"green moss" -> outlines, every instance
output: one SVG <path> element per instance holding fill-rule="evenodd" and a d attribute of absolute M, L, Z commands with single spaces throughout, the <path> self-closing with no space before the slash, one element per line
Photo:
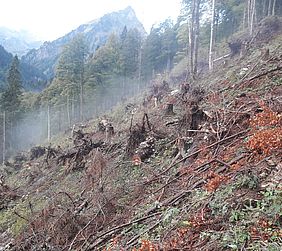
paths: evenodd
<path fill-rule="evenodd" d="M 244 227 L 240 226 L 239 227 L 235 227 L 225 232 L 222 237 L 222 241 L 221 243 L 224 248 L 228 248 L 231 250 L 241 250 L 250 239 L 250 235 L 248 231 L 249 230 Z"/>
<path fill-rule="evenodd" d="M 227 199 L 233 196 L 235 188 L 231 185 L 225 185 L 227 186 L 223 186 L 215 192 L 213 200 L 210 201 L 209 205 L 212 210 L 212 214 L 216 216 L 223 216 L 227 214 L 230 207 L 230 205 Z"/>
<path fill-rule="evenodd" d="M 43 209 L 46 204 L 46 201 L 42 198 L 38 199 L 34 199 L 30 198 L 29 199 L 21 202 L 18 202 L 16 206 L 0 212 L 0 232 L 5 232 L 8 228 L 12 235 L 16 236 L 22 232 L 27 226 L 27 220 L 34 216 L 34 214 L 35 214 Z M 29 205 L 29 201 L 32 201 L 31 205 L 32 207 L 32 213 Z"/>

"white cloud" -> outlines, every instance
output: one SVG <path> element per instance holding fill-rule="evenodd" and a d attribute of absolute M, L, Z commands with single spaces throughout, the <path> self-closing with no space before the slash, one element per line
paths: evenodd
<path fill-rule="evenodd" d="M 143 23 L 146 30 L 149 31 L 151 27 L 154 23 L 159 22 L 170 16 L 175 19 L 179 14 L 180 8 L 180 0 L 96 0 L 2 0 L 1 5 L 0 26 L 4 26 L 12 29 L 21 30 L 28 30 L 40 39 L 52 40 L 61 36 L 82 24 L 102 16 L 106 13 L 122 9 L 130 5 L 133 7 L 139 20 Z"/>

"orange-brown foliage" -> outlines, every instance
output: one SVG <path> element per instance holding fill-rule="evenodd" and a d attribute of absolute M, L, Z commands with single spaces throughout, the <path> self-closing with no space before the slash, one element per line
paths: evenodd
<path fill-rule="evenodd" d="M 216 190 L 221 184 L 226 182 L 228 179 L 228 177 L 220 175 L 214 172 L 211 172 L 208 176 L 209 180 L 207 184 L 205 186 L 206 190 L 210 192 L 212 192 Z"/>
<path fill-rule="evenodd" d="M 263 108 L 263 112 L 256 114 L 254 118 L 252 118 L 250 122 L 251 128 L 253 134 L 250 138 L 247 143 L 247 147 L 251 150 L 258 154 L 262 154 L 264 156 L 271 154 L 280 149 L 282 149 L 282 118 L 280 114 L 274 112 L 263 104 L 261 104 L 262 108 Z"/>

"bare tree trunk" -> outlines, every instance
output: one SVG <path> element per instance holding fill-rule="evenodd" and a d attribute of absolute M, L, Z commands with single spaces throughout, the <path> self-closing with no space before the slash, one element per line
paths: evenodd
<path fill-rule="evenodd" d="M 272 0 L 269 0 L 268 10 L 268 14 L 266 15 L 270 16 L 271 14 Z"/>
<path fill-rule="evenodd" d="M 190 68 L 190 76 L 193 77 L 194 67 L 194 61 L 195 43 L 195 17 L 196 1 L 198 0 L 193 0 L 192 3 L 191 15 L 188 26 L 189 39 L 190 43 L 190 54 L 189 58 Z"/>
<path fill-rule="evenodd" d="M 139 56 L 138 71 L 138 93 L 140 92 L 141 84 L 141 79 L 142 63 L 142 47 L 140 47 L 139 52 Z"/>
<path fill-rule="evenodd" d="M 212 5 L 212 16 L 211 23 L 210 40 L 209 57 L 209 70 L 212 70 L 213 68 L 213 54 L 214 38 L 214 27 L 215 11 L 215 0 L 213 0 Z"/>
<path fill-rule="evenodd" d="M 252 0 L 248 0 L 247 3 L 247 27 L 250 28 L 251 18 L 251 4 Z"/>
<path fill-rule="evenodd" d="M 67 98 L 67 114 L 68 124 L 70 128 L 71 126 L 71 119 L 70 104 L 70 98 L 68 93 Z"/>
<path fill-rule="evenodd" d="M 58 131 L 61 132 L 62 126 L 62 108 L 60 105 L 59 109 L 59 113 L 58 124 Z"/>
<path fill-rule="evenodd" d="M 243 30 L 245 30 L 246 22 L 247 12 L 247 8 L 245 4 L 243 15 L 243 23 L 242 21 Z"/>
<path fill-rule="evenodd" d="M 189 60 L 190 76 L 192 76 L 193 68 L 194 68 L 193 65 L 194 60 L 193 62 L 194 43 L 194 36 L 192 20 L 190 20 L 188 25 L 189 39 L 190 37 L 189 41 L 190 47 Z"/>
<path fill-rule="evenodd" d="M 256 8 L 256 0 L 251 0 L 251 4 L 250 9 L 251 10 L 250 15 L 251 13 L 250 18 L 251 16 L 250 25 L 250 35 L 251 35 L 253 34 L 254 20 Z"/>
<path fill-rule="evenodd" d="M 200 1 L 202 0 L 198 0 L 196 1 L 195 18 L 195 33 L 194 56 L 194 66 L 193 75 L 193 79 L 195 79 L 198 71 L 198 58 L 199 40 L 199 30 L 200 26 L 199 22 L 200 16 Z"/>
<path fill-rule="evenodd" d="M 267 2 L 268 1 L 264 0 L 263 3 L 262 17 L 262 18 L 266 16 L 267 16 Z"/>
<path fill-rule="evenodd" d="M 193 67 L 193 62 L 192 57 L 193 59 L 192 48 L 193 43 L 192 40 L 192 21 L 190 20 L 188 20 L 188 25 L 187 23 L 188 29 L 188 48 L 187 53 L 188 59 L 187 64 L 189 71 L 188 69 L 189 74 L 186 74 L 191 76 Z"/>
<path fill-rule="evenodd" d="M 3 139 L 2 154 L 2 160 L 3 164 L 5 163 L 6 155 L 6 114 L 4 110 L 3 115 Z"/>
<path fill-rule="evenodd" d="M 79 120 L 82 121 L 83 121 L 84 117 L 84 64 L 83 62 L 82 68 L 80 74 L 80 92 L 79 109 L 80 107 L 79 112 Z"/>
<path fill-rule="evenodd" d="M 80 121 L 83 121 L 83 116 L 84 118 L 83 113 L 83 102 L 84 98 L 83 98 L 84 96 L 83 83 L 81 80 L 80 85 L 80 111 L 79 113 L 80 117 Z"/>
<path fill-rule="evenodd" d="M 256 3 L 255 1 L 254 10 L 254 24 L 257 24 L 258 22 L 258 20 L 256 8 Z"/>
<path fill-rule="evenodd" d="M 171 60 L 170 56 L 168 56 L 167 61 L 167 68 L 166 66 L 167 70 L 166 68 L 167 74 L 169 74 L 171 67 Z"/>
<path fill-rule="evenodd" d="M 51 139 L 51 126 L 50 111 L 50 106 L 48 102 L 47 111 L 47 139 L 49 143 Z"/>
<path fill-rule="evenodd" d="M 274 16 L 275 14 L 276 0 L 273 1 L 272 15 Z"/>
<path fill-rule="evenodd" d="M 75 111 L 75 103 L 74 96 L 71 100 L 71 117 L 74 123 L 77 121 L 77 115 Z"/>

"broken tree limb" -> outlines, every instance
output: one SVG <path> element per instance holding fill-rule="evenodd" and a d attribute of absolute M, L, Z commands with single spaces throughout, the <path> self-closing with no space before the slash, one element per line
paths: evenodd
<path fill-rule="evenodd" d="M 257 75 L 248 79 L 247 81 L 251 81 L 266 75 L 268 74 L 282 69 L 282 66 L 277 66 L 276 68 L 272 69 Z"/>
<path fill-rule="evenodd" d="M 19 214 L 18 212 L 14 211 L 13 213 L 20 218 L 28 222 L 30 221 L 25 217 Z"/>
<path fill-rule="evenodd" d="M 124 228 L 133 224 L 141 222 L 147 219 L 161 214 L 161 212 L 157 212 L 143 217 L 132 221 L 124 224 L 122 224 L 111 229 L 97 236 L 96 239 L 97 240 L 103 237 L 105 237 L 104 238 L 93 244 L 89 246 L 87 250 L 95 250 L 96 247 L 100 245 L 100 244 L 104 242 L 104 240 L 109 236 L 107 235 L 111 235 L 120 230 Z"/>
<path fill-rule="evenodd" d="M 170 121 L 165 124 L 165 126 L 174 125 L 179 123 L 179 122 L 178 118 L 177 120 Z"/>
<path fill-rule="evenodd" d="M 231 54 L 230 52 L 229 54 L 227 54 L 218 58 L 214 59 L 213 62 L 217 62 L 218 61 L 226 58 L 232 55 Z"/>
<path fill-rule="evenodd" d="M 134 237 L 126 243 L 127 248 L 132 247 L 135 243 L 136 245 L 137 240 L 146 233 L 149 232 L 158 226 L 161 222 L 162 221 L 159 221 L 157 222 L 147 229 Z"/>
<path fill-rule="evenodd" d="M 68 251 L 71 251 L 74 244 L 78 236 L 87 228 L 92 224 L 97 217 L 101 211 L 101 208 L 92 219 L 79 231 L 78 232 L 72 241 L 68 249 Z"/>
<path fill-rule="evenodd" d="M 223 165 L 223 167 L 218 170 L 217 173 L 224 171 L 227 168 L 231 168 L 231 166 L 230 164 L 223 161 L 217 158 L 215 158 L 202 164 L 194 168 L 194 170 L 199 170 L 207 165 L 208 165 L 214 162 L 217 162 Z M 165 184 L 156 190 L 152 192 L 153 194 L 157 193 L 166 187 L 170 184 L 188 174 L 190 173 L 186 172 L 179 175 L 173 179 L 169 181 Z"/>
<path fill-rule="evenodd" d="M 161 206 L 167 206 L 175 204 L 175 203 L 184 197 L 188 194 L 191 194 L 192 193 L 192 189 L 188 190 L 182 191 L 181 192 L 175 195 L 170 198 L 169 198 L 162 203 L 161 202 Z M 199 185 L 200 184 L 198 180 L 195 184 L 195 187 Z M 201 180 L 200 180 L 201 182 L 203 181 Z"/>
<path fill-rule="evenodd" d="M 152 192 L 153 194 L 157 193 L 166 187 L 170 184 L 188 174 L 186 171 L 185 173 L 183 173 L 179 175 L 162 186 L 156 190 Z M 195 169 L 199 169 L 209 164 L 210 164 L 215 161 L 215 159 L 207 162 L 206 162 L 203 164 L 195 168 Z"/>
<path fill-rule="evenodd" d="M 200 153 L 200 152 L 204 150 L 212 147 L 224 142 L 228 140 L 236 137 L 249 131 L 251 129 L 247 129 L 247 130 L 242 131 L 238 133 L 232 135 L 222 139 L 204 148 L 198 150 L 190 154 L 189 154 L 178 161 L 172 164 L 166 169 L 159 174 L 158 176 L 160 176 L 164 174 L 172 168 L 178 164 L 195 155 Z"/>
<path fill-rule="evenodd" d="M 219 163 L 226 167 L 231 168 L 231 165 L 230 164 L 223 161 L 217 158 L 215 158 L 214 161 Z"/>

